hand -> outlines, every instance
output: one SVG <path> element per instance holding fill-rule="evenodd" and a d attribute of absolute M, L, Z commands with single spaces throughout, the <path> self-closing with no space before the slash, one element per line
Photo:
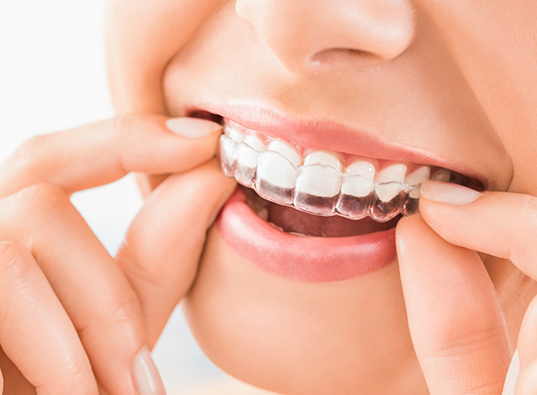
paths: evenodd
<path fill-rule="evenodd" d="M 416 353 L 432 395 L 465 394 L 501 394 L 511 355 L 507 328 L 497 294 L 490 277 L 476 251 L 498 258 L 509 261 L 533 280 L 537 280 L 537 198 L 527 195 L 499 192 L 485 192 L 481 194 L 463 187 L 434 181 L 422 185 L 421 215 L 402 219 L 397 228 L 398 256 L 410 330 Z M 533 299 L 525 314 L 518 339 L 521 370 L 516 395 L 537 394 L 537 299 Z M 518 298 L 524 297 L 519 290 Z"/>
<path fill-rule="evenodd" d="M 210 218 L 234 188 L 234 182 L 223 176 L 213 159 L 221 126 L 211 122 L 189 118 L 175 119 L 169 124 L 176 134 L 166 128 L 166 117 L 147 115 L 131 115 L 33 139 L 26 143 L 0 167 L 0 344 L 5 354 L 0 356 L 0 366 L 4 374 L 5 394 L 34 393 L 34 387 L 38 394 L 96 394 L 100 391 L 110 395 L 135 394 L 135 385 L 140 395 L 163 393 L 147 349 L 153 346 L 168 317 L 193 282 Z M 170 174 L 150 196 L 130 227 L 123 246 L 115 259 L 110 256 L 69 201 L 69 197 L 73 192 L 115 181 L 132 171 L 155 175 Z"/>

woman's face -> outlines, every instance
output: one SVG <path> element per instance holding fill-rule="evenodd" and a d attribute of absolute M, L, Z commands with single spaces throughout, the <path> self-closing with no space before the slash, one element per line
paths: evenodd
<path fill-rule="evenodd" d="M 394 163 L 430 165 L 456 171 L 492 190 L 507 190 L 537 195 L 535 156 L 537 143 L 537 8 L 533 0 L 453 0 L 329 0 L 236 0 L 167 0 L 155 2 L 109 0 L 109 68 L 115 105 L 119 112 L 144 111 L 167 113 L 172 116 L 222 116 L 269 138 L 277 138 L 310 151 L 330 149 L 349 161 L 363 155 L 382 168 Z M 393 222 L 370 238 L 341 239 L 324 237 L 317 241 L 276 231 L 246 207 L 238 196 L 209 234 L 198 277 L 184 305 L 190 325 L 201 347 L 216 364 L 239 379 L 275 392 L 299 394 L 354 393 L 370 394 L 426 392 L 408 332 L 393 239 Z M 483 257 L 504 307 L 508 325 L 515 334 L 533 285 L 507 263 Z M 367 220 L 348 231 L 348 223 L 312 218 L 272 206 L 268 219 L 299 232 L 305 229 L 333 229 L 331 236 L 350 232 L 367 233 L 382 229 L 379 225 Z"/>

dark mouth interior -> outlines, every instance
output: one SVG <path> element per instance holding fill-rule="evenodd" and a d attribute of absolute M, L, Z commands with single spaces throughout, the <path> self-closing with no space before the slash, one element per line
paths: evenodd
<path fill-rule="evenodd" d="M 254 190 L 240 186 L 246 194 L 248 204 L 257 214 L 262 208 L 266 213 L 268 222 L 285 232 L 318 237 L 344 237 L 369 234 L 394 228 L 401 218 L 401 214 L 386 223 L 379 223 L 368 217 L 360 220 L 352 220 L 338 216 L 325 217 L 309 214 L 290 207 L 279 205 L 261 198 Z M 451 171 L 451 177 L 450 182 L 465 186 L 480 191 L 484 190 L 483 184 L 479 181 L 458 173 Z M 205 111 L 194 110 L 189 112 L 186 116 L 209 120 L 224 125 L 222 116 Z"/>
<path fill-rule="evenodd" d="M 306 213 L 290 207 L 279 205 L 261 198 L 254 190 L 240 186 L 247 197 L 247 202 L 254 212 L 259 212 L 262 208 L 266 209 L 266 220 L 287 233 L 295 233 L 308 236 L 323 237 L 344 237 L 368 234 L 394 228 L 401 217 L 400 215 L 389 221 L 384 223 L 377 222 L 368 217 L 361 220 L 352 220 L 338 216 L 323 217 Z"/>

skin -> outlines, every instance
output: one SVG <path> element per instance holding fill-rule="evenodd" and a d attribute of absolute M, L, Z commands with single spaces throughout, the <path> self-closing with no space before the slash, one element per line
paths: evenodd
<path fill-rule="evenodd" d="M 36 278 L 32 285 L 64 334 L 57 342 L 58 357 L 76 361 L 80 387 L 48 377 L 69 377 L 70 372 L 43 370 L 39 362 L 46 349 L 23 354 L 1 329 L 0 342 L 7 356 L 0 366 L 5 373 L 14 363 L 26 378 L 16 384 L 48 393 L 96 393 L 97 384 L 109 394 L 133 393 L 130 367 L 140 347 L 154 344 L 175 304 L 186 296 L 186 313 L 195 336 L 207 355 L 227 372 L 251 384 L 280 394 L 500 394 L 512 351 L 518 344 L 522 366 L 519 394 L 535 392 L 537 305 L 531 302 L 537 292 L 534 244 L 537 188 L 534 158 L 537 147 L 537 8 L 532 1 L 385 1 L 363 0 L 326 2 L 320 0 L 272 1 L 163 0 L 157 4 L 117 0 L 108 2 L 109 75 L 118 114 L 147 113 L 184 117 L 186 105 L 227 100 L 249 100 L 270 104 L 295 117 L 336 121 L 457 164 L 483 181 L 489 191 L 469 205 L 453 205 L 437 197 L 433 185 L 420 203 L 421 215 L 399 221 L 397 232 L 398 262 L 366 276 L 326 285 L 294 282 L 259 270 L 225 246 L 215 227 L 205 234 L 211 216 L 234 187 L 212 161 L 218 133 L 196 140 L 170 135 L 158 115 L 132 115 L 55 135 L 27 144 L 0 169 L 1 224 L 2 268 L 24 268 Z M 67 200 L 71 192 L 116 180 L 128 171 L 138 171 L 148 201 L 131 226 L 125 244 L 115 259 L 108 256 Z M 69 264 L 75 252 L 99 264 L 79 266 L 88 272 L 78 286 Z M 7 301 L 25 312 L 28 304 L 15 289 Z M 91 335 L 92 324 L 109 321 L 100 338 Z M 185 130 L 205 128 L 197 121 L 185 120 Z M 27 344 L 39 342 L 39 331 L 28 331 Z M 31 323 L 22 313 L 16 321 L 23 329 Z M 101 297 L 85 303 L 84 294 L 90 290 Z M 43 229 L 62 237 L 47 240 Z M 112 356 L 101 351 L 114 344 Z M 78 339 L 75 331 L 89 326 Z M 102 306 L 121 306 L 102 311 Z M 53 266 L 51 256 L 61 261 Z"/>

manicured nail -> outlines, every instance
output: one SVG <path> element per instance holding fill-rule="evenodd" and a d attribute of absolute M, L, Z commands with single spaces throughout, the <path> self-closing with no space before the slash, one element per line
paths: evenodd
<path fill-rule="evenodd" d="M 429 200 L 456 205 L 466 205 L 478 199 L 482 194 L 479 192 L 469 188 L 456 184 L 431 180 L 429 180 L 421 185 L 421 195 Z"/>
<path fill-rule="evenodd" d="M 153 360 L 150 352 L 148 348 L 144 346 L 137 355 L 133 363 L 132 372 L 135 389 L 139 395 L 166 395 L 163 383 L 156 366 Z"/>
<path fill-rule="evenodd" d="M 166 121 L 166 125 L 169 130 L 174 133 L 181 136 L 193 139 L 205 137 L 222 129 L 221 125 L 211 121 L 194 118 L 182 117 L 180 118 L 171 118 Z"/>
<path fill-rule="evenodd" d="M 511 361 L 506 378 L 504 384 L 502 395 L 514 395 L 515 393 L 516 387 L 518 380 L 520 369 L 520 361 L 518 353 L 518 349 L 516 349 Z"/>
<path fill-rule="evenodd" d="M 209 218 L 207 229 L 208 229 L 212 226 L 221 210 L 224 205 L 229 199 L 235 190 L 236 186 L 233 186 L 233 187 L 227 190 L 221 197 L 215 206 L 214 210 Z"/>

